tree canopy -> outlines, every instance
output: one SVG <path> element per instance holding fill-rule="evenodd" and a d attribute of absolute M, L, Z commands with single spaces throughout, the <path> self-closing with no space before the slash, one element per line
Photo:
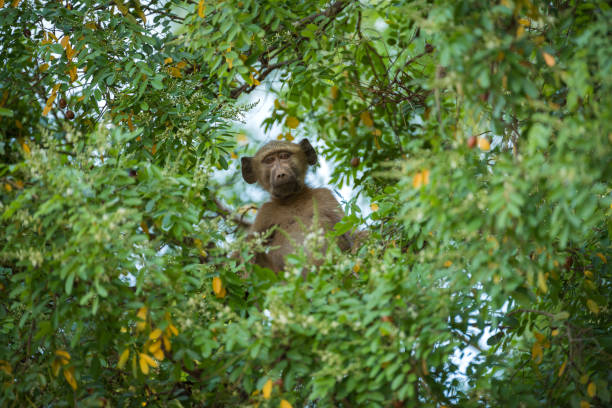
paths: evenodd
<path fill-rule="evenodd" d="M 612 9 L 606 1 L 348 0 L 64 0 L 0 0 L 0 354 L 1 406 L 88 406 L 463 407 L 608 407 L 612 377 L 612 273 Z M 349 254 L 332 245 L 320 254 L 321 266 L 310 266 L 305 250 L 288 257 L 286 271 L 278 275 L 249 261 L 262 242 L 244 239 L 254 205 L 244 191 L 238 157 L 255 151 L 257 143 L 241 129 L 240 120 L 252 106 L 254 89 L 275 93 L 274 107 L 263 122 L 267 130 L 281 126 L 280 140 L 308 137 L 333 164 L 331 188 L 350 185 L 356 194 L 342 204 L 347 214 L 330 235 L 363 228 L 369 237 Z M 372 204 L 367 212 L 357 204 L 362 197 Z M 217 176 L 220 168 L 232 172 L 227 181 Z"/>

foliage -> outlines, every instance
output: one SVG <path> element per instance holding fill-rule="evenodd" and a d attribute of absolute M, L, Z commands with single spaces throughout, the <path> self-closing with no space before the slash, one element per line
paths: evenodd
<path fill-rule="evenodd" d="M 130 0 L 57 2 L 0 0 L 2 76 L 0 80 L 0 400 L 3 406 L 365 406 L 542 406 L 583 407 L 609 405 L 612 355 L 611 315 L 612 159 L 612 8 L 604 1 L 391 1 Z M 265 124 L 284 126 L 280 139 L 318 138 L 324 155 L 337 163 L 331 178 L 336 185 L 351 184 L 356 192 L 334 234 L 367 227 L 370 237 L 351 254 L 332 246 L 320 252 L 317 233 L 304 245 L 322 260 L 319 267 L 310 266 L 304 250 L 292 255 L 282 275 L 252 266 L 248 260 L 261 241 L 244 240 L 249 198 L 218 181 L 216 169 L 231 169 L 239 186 L 238 155 L 253 151 L 235 128 L 247 106 L 236 99 L 268 85 L 278 98 Z M 356 203 L 361 195 L 371 201 L 371 211 L 363 212 Z"/>

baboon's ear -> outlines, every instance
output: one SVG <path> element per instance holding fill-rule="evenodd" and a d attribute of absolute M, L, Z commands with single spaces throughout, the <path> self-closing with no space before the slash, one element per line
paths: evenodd
<path fill-rule="evenodd" d="M 308 139 L 304 139 L 299 142 L 299 145 L 306 156 L 307 162 L 309 165 L 313 165 L 317 163 L 317 154 L 315 150 L 310 143 Z"/>
<path fill-rule="evenodd" d="M 257 179 L 253 166 L 253 157 L 242 157 L 241 159 L 242 175 L 244 179 L 247 183 L 251 184 L 256 183 Z"/>

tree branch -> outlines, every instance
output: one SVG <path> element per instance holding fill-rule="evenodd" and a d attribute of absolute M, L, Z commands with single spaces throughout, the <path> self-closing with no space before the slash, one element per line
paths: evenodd
<path fill-rule="evenodd" d="M 277 69 L 301 60 L 301 58 L 297 58 L 268 65 L 268 61 L 271 57 L 270 53 L 274 51 L 275 53 L 274 57 L 279 56 L 282 51 L 288 47 L 290 43 L 282 45 L 282 43 L 278 45 L 278 49 L 274 50 L 275 47 L 262 55 L 258 60 L 265 69 L 256 80 L 262 81 L 272 72 Z M 324 11 L 312 14 L 293 23 L 292 24 L 294 28 L 298 28 L 314 20 L 318 17 L 323 16 L 329 18 L 330 22 L 351 2 L 346 0 L 338 0 L 325 10 Z M 230 96 L 235 99 L 243 93 L 250 93 L 255 89 L 256 85 L 245 83 L 230 92 Z M 296 46 L 304 39 L 300 38 L 297 43 Z M 323 30 L 327 27 L 326 25 Z"/>
<path fill-rule="evenodd" d="M 345 0 L 339 0 L 334 3 L 327 9 L 321 12 L 316 13 L 312 14 L 293 23 L 293 26 L 296 28 L 300 27 L 314 20 L 318 17 L 323 16 L 328 17 L 332 17 L 338 14 L 349 2 Z"/>
<path fill-rule="evenodd" d="M 258 81 L 262 81 L 274 70 L 287 65 L 297 62 L 301 60 L 301 58 L 295 58 L 295 59 L 284 61 L 274 64 L 270 65 L 261 73 L 257 79 Z M 255 89 L 256 85 L 252 85 L 247 83 L 245 83 L 237 88 L 231 91 L 230 96 L 235 99 L 243 93 L 249 93 Z"/>
<path fill-rule="evenodd" d="M 241 227 L 247 229 L 251 227 L 251 223 L 244 220 L 244 213 L 239 217 L 232 216 L 232 211 L 228 208 L 216 198 L 214 198 L 215 205 L 216 205 L 219 211 L 218 212 L 222 217 L 226 219 L 230 217 L 230 220 L 236 223 Z"/>

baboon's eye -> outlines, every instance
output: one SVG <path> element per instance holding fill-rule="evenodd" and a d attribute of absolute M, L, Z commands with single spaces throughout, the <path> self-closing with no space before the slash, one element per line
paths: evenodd
<path fill-rule="evenodd" d="M 262 160 L 264 164 L 271 164 L 275 161 L 275 157 L 272 155 L 266 157 Z"/>
<path fill-rule="evenodd" d="M 280 152 L 279 155 L 279 159 L 284 160 L 288 159 L 291 155 L 291 153 L 289 152 Z"/>

